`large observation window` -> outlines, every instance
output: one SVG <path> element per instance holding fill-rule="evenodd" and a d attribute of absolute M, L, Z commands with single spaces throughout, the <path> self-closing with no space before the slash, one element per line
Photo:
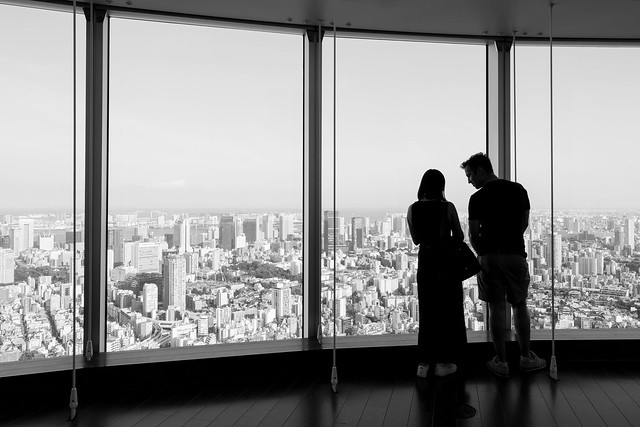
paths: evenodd
<path fill-rule="evenodd" d="M 423 173 L 429 168 L 439 169 L 446 177 L 446 197 L 456 205 L 466 235 L 468 199 L 474 190 L 468 183 L 460 165 L 469 155 L 486 150 L 486 46 L 412 41 L 396 41 L 337 37 L 334 64 L 334 41 L 329 31 L 323 42 L 323 156 L 322 276 L 321 281 L 322 327 L 324 336 L 333 335 L 334 321 L 337 335 L 405 334 L 418 331 L 418 308 L 416 274 L 417 252 L 407 228 L 406 213 L 409 205 L 414 202 Z M 465 315 L 470 331 L 484 330 L 482 309 L 474 278 L 465 282 Z M 334 148 L 334 105 L 335 109 L 335 153 Z M 334 271 L 337 277 L 334 294 Z"/>
<path fill-rule="evenodd" d="M 640 185 L 640 174 L 637 169 L 640 141 L 639 106 L 637 102 L 640 96 L 640 49 L 636 47 L 591 47 L 558 45 L 553 48 L 554 128 L 554 194 L 553 235 L 551 229 L 550 198 L 551 194 L 550 145 L 549 46 L 522 46 L 517 48 L 516 63 L 517 124 L 516 155 L 517 179 L 529 192 L 532 208 L 530 228 L 525 236 L 532 280 L 529 300 L 533 329 L 551 329 L 551 283 L 554 278 L 556 310 L 556 328 L 580 330 L 639 328 L 640 293 L 638 223 L 640 208 L 635 189 Z"/>
<path fill-rule="evenodd" d="M 302 337 L 302 259 L 303 35 L 111 18 L 110 26 L 109 165 L 107 268 L 107 351 L 131 350 L 284 339 Z"/>
<path fill-rule="evenodd" d="M 0 175 L 2 202 L 0 209 L 0 362 L 14 362 L 70 356 L 74 350 L 74 322 L 76 331 L 76 354 L 82 354 L 84 294 L 83 272 L 84 172 L 84 93 L 85 21 L 82 14 L 77 15 L 77 129 L 77 216 L 74 222 L 73 67 L 73 13 L 0 4 L 0 80 L 0 145 L 2 152 Z M 74 254 L 74 234 L 76 242 Z"/>

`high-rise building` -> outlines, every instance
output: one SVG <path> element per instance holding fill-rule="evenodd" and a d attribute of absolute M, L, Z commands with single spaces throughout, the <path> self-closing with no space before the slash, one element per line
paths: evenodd
<path fill-rule="evenodd" d="M 283 284 L 278 284 L 276 288 L 274 288 L 273 299 L 273 306 L 276 311 L 276 316 L 278 320 L 285 316 L 289 316 L 291 313 L 291 289 L 287 287 L 283 287 Z"/>
<path fill-rule="evenodd" d="M 265 214 L 262 218 L 262 229 L 264 233 L 264 237 L 267 241 L 273 238 L 274 223 L 274 215 L 270 214 Z"/>
<path fill-rule="evenodd" d="M 14 283 L 15 263 L 15 258 L 13 250 L 9 249 L 0 249 L 0 284 L 10 283 Z"/>
<path fill-rule="evenodd" d="M 364 217 L 353 217 L 351 223 L 351 238 L 353 249 L 362 249 L 364 246 L 368 232 L 367 225 Z"/>
<path fill-rule="evenodd" d="M 553 235 L 553 255 L 551 252 L 552 248 L 551 239 L 551 235 L 547 235 L 546 244 L 546 249 L 545 258 L 547 261 L 548 267 L 551 268 L 551 263 L 553 258 L 553 267 L 555 271 L 559 271 L 561 269 L 562 261 L 562 235 L 555 233 Z"/>
<path fill-rule="evenodd" d="M 235 249 L 236 245 L 237 230 L 236 223 L 236 215 L 222 215 L 220 221 L 220 244 L 221 248 L 227 250 L 231 250 Z"/>
<path fill-rule="evenodd" d="M 395 269 L 398 270 L 407 270 L 408 266 L 408 257 L 406 253 L 400 252 L 396 254 L 395 265 Z"/>
<path fill-rule="evenodd" d="M 18 220 L 19 226 L 23 231 L 23 248 L 25 249 L 34 248 L 34 220 L 30 218 L 22 218 Z"/>
<path fill-rule="evenodd" d="M 38 242 L 38 245 L 39 249 L 44 250 L 48 250 L 50 251 L 54 249 L 54 236 L 52 235 L 42 235 L 38 237 L 39 244 Z"/>
<path fill-rule="evenodd" d="M 199 257 L 197 252 L 189 252 L 184 254 L 186 265 L 186 273 L 189 274 L 193 274 L 197 273 L 198 269 Z"/>
<path fill-rule="evenodd" d="M 174 306 L 183 311 L 186 307 L 186 262 L 184 257 L 179 255 L 172 255 L 164 259 L 163 264 L 163 299 L 164 307 Z"/>
<path fill-rule="evenodd" d="M 407 222 L 406 215 L 394 215 L 393 218 L 393 224 L 392 231 L 398 233 L 400 237 L 404 237 L 406 233 L 406 228 Z"/>
<path fill-rule="evenodd" d="M 633 249 L 635 246 L 635 219 L 626 217 L 624 219 L 624 242 L 623 246 L 629 246 Z"/>
<path fill-rule="evenodd" d="M 190 243 L 190 232 L 189 217 L 184 217 L 186 218 L 181 218 L 176 221 L 174 227 L 174 244 L 178 249 L 179 254 L 190 251 L 191 248 Z"/>
<path fill-rule="evenodd" d="M 135 267 L 138 273 L 157 273 L 160 271 L 159 264 L 159 260 L 160 248 L 158 244 L 154 242 L 136 242 L 132 244 L 132 262 L 134 269 Z"/>
<path fill-rule="evenodd" d="M 114 263 L 119 264 L 123 264 L 124 260 L 123 252 L 124 250 L 124 230 L 121 228 L 114 228 L 113 231 L 113 243 L 114 259 Z"/>
<path fill-rule="evenodd" d="M 9 236 L 10 242 L 9 247 L 13 250 L 14 254 L 19 255 L 24 249 L 24 242 L 23 244 L 24 234 L 22 227 L 15 227 L 15 226 L 9 229 Z"/>
<path fill-rule="evenodd" d="M 243 230 L 246 237 L 247 243 L 253 243 L 261 239 L 261 231 L 260 226 L 262 222 L 260 218 L 254 217 L 256 218 L 248 218 L 243 220 Z"/>
<path fill-rule="evenodd" d="M 143 314 L 149 316 L 155 310 L 157 310 L 158 302 L 158 289 L 156 284 L 152 283 L 146 283 L 143 288 Z"/>
<path fill-rule="evenodd" d="M 336 211 L 334 217 L 334 211 L 330 210 L 326 210 L 324 213 L 323 242 L 324 242 L 323 249 L 325 252 L 329 252 L 333 250 L 334 240 L 336 245 L 342 246 L 345 243 L 344 238 L 344 217 L 340 217 L 338 212 Z"/>
<path fill-rule="evenodd" d="M 294 215 L 288 214 L 281 214 L 279 220 L 279 238 L 283 241 L 288 240 L 288 236 L 294 233 Z"/>

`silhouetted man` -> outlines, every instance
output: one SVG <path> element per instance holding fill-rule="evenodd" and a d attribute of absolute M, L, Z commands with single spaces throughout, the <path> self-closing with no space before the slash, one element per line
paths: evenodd
<path fill-rule="evenodd" d="M 527 371 L 542 369 L 546 366 L 546 361 L 530 351 L 530 320 L 526 302 L 530 278 L 524 245 L 523 233 L 528 228 L 530 204 L 527 192 L 521 184 L 499 178 L 495 175 L 489 158 L 484 153 L 477 153 L 461 164 L 469 182 L 478 190 L 469 199 L 469 235 L 471 244 L 478 255 L 482 270 L 477 276 L 480 299 L 487 302 L 489 306 L 489 320 L 496 356 L 487 362 L 488 369 L 498 376 L 509 377 L 509 367 L 506 361 L 505 341 L 508 330 L 506 325 L 507 301 L 511 304 L 514 315 L 514 324 L 520 349 L 520 369 Z"/>

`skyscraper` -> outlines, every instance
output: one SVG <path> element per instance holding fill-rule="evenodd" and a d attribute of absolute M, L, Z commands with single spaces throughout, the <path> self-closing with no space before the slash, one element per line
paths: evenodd
<path fill-rule="evenodd" d="M 226 250 L 230 250 L 235 249 L 236 244 L 235 240 L 237 235 L 236 223 L 236 219 L 235 215 L 223 215 L 220 220 L 220 247 Z"/>
<path fill-rule="evenodd" d="M 14 283 L 15 261 L 14 252 L 10 249 L 0 249 L 0 284 L 10 283 Z"/>
<path fill-rule="evenodd" d="M 546 248 L 545 258 L 547 262 L 547 264 L 551 269 L 552 256 L 553 258 L 553 266 L 555 271 L 559 271 L 561 269 L 562 261 L 562 235 L 555 233 L 553 235 L 553 255 L 551 252 L 552 248 L 551 239 L 551 235 L 547 235 Z"/>
<path fill-rule="evenodd" d="M 174 244 L 178 249 L 178 253 L 182 254 L 183 253 L 190 250 L 190 233 L 189 218 L 187 217 L 185 218 L 181 218 L 176 221 L 174 227 Z"/>
<path fill-rule="evenodd" d="M 163 301 L 165 309 L 171 305 L 183 310 L 186 308 L 186 262 L 184 256 L 176 255 L 172 255 L 164 259 L 163 264 Z"/>
<path fill-rule="evenodd" d="M 334 211 L 330 210 L 326 210 L 324 213 L 323 242 L 324 242 L 323 249 L 324 251 L 329 252 L 333 250 L 334 240 L 336 245 L 344 245 L 344 218 L 339 216 L 339 212 L 336 212 L 334 217 Z"/>
<path fill-rule="evenodd" d="M 246 237 L 247 243 L 253 243 L 257 240 L 261 239 L 261 231 L 260 226 L 261 222 L 262 222 L 260 218 L 254 218 L 250 218 L 244 219 L 243 224 L 243 230 Z"/>
<path fill-rule="evenodd" d="M 15 254 L 19 255 L 22 250 L 24 250 L 24 245 L 23 241 L 24 235 L 23 229 L 20 227 L 15 227 L 15 226 L 9 229 L 10 246 L 10 250 L 11 248 Z"/>
<path fill-rule="evenodd" d="M 124 231 L 120 228 L 114 228 L 112 231 L 113 237 L 113 241 L 112 248 L 114 252 L 114 263 L 120 265 L 123 263 L 123 259 Z"/>
<path fill-rule="evenodd" d="M 630 218 L 624 217 L 624 242 L 623 246 L 629 246 L 633 249 L 635 246 L 635 218 Z"/>
<path fill-rule="evenodd" d="M 294 233 L 294 216 L 290 214 L 281 214 L 279 220 L 279 238 L 283 241 L 287 240 L 289 235 Z"/>
<path fill-rule="evenodd" d="M 362 249 L 368 232 L 366 225 L 365 218 L 363 217 L 353 217 L 351 223 L 352 221 L 351 233 L 351 237 L 353 249 Z"/>
<path fill-rule="evenodd" d="M 148 317 L 153 310 L 157 310 L 158 300 L 158 289 L 156 284 L 152 283 L 146 283 L 143 288 L 143 313 Z"/>
<path fill-rule="evenodd" d="M 20 218 L 19 221 L 19 225 L 23 232 L 23 248 L 25 249 L 34 248 L 34 220 L 30 218 Z"/>
<path fill-rule="evenodd" d="M 264 237 L 267 241 L 273 238 L 274 216 L 271 214 L 265 214 L 262 218 L 262 228 L 264 232 Z"/>
<path fill-rule="evenodd" d="M 285 316 L 289 316 L 291 313 L 291 289 L 287 287 L 286 289 L 282 284 L 278 284 L 276 288 L 274 288 L 273 299 L 273 305 L 276 311 L 276 316 L 278 320 Z"/>
<path fill-rule="evenodd" d="M 139 273 L 158 273 L 159 271 L 160 248 L 158 244 L 154 242 L 136 242 L 132 244 L 132 263 L 133 265 Z"/>

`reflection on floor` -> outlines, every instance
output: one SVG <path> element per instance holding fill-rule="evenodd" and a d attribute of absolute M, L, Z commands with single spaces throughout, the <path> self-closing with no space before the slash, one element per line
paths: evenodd
<path fill-rule="evenodd" d="M 374 370 L 347 373 L 339 371 L 338 393 L 333 393 L 330 386 L 330 369 L 308 369 L 306 373 L 275 376 L 268 375 L 268 366 L 262 366 L 262 374 L 249 379 L 208 380 L 175 387 L 168 377 L 164 386 L 148 388 L 133 377 L 111 379 L 122 385 L 107 387 L 110 392 L 101 394 L 96 391 L 103 385 L 96 384 L 93 393 L 79 389 L 80 405 L 75 421 L 69 421 L 68 396 L 43 396 L 35 383 L 29 396 L 14 397 L 7 407 L 4 400 L 0 424 L 34 426 L 288 426 L 492 426 L 640 426 L 640 366 L 636 363 L 607 363 L 583 362 L 559 367 L 559 382 L 549 378 L 546 371 L 528 374 L 516 373 L 508 379 L 496 378 L 480 365 L 469 368 L 462 388 L 456 389 L 460 381 L 452 377 L 440 379 L 416 379 L 413 369 L 393 369 L 390 362 Z M 463 402 L 475 408 L 477 413 L 457 413 L 456 393 Z"/>

